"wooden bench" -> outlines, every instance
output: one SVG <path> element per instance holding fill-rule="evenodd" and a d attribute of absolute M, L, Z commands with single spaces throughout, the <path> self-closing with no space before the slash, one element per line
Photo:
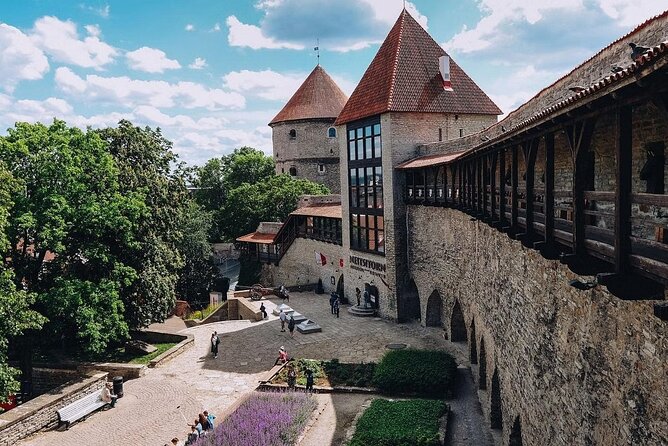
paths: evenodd
<path fill-rule="evenodd" d="M 102 402 L 101 395 L 101 389 L 83 397 L 76 401 L 58 410 L 59 421 L 66 424 L 66 429 L 68 429 L 71 423 L 81 419 L 110 403 Z"/>

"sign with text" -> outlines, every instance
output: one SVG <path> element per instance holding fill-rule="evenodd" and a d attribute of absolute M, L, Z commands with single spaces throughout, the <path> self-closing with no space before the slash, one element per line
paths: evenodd
<path fill-rule="evenodd" d="M 386 264 L 356 256 L 351 255 L 349 258 L 351 269 L 355 270 L 369 273 L 373 275 L 381 278 L 385 278 L 386 268 Z"/>

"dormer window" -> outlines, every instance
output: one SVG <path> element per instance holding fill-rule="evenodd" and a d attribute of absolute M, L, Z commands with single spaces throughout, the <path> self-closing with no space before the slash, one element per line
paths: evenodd
<path fill-rule="evenodd" d="M 289 132 L 289 135 L 290 139 L 296 139 L 296 136 L 297 134 L 295 129 L 291 129 Z"/>
<path fill-rule="evenodd" d="M 330 127 L 328 130 L 328 137 L 331 138 L 336 138 L 336 129 L 334 127 Z"/>

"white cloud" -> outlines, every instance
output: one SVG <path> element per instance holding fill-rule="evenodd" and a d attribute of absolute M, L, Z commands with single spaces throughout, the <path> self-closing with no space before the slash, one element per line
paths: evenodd
<path fill-rule="evenodd" d="M 2 118 L 3 121 L 13 125 L 14 122 L 49 122 L 56 118 L 70 115 L 73 111 L 73 107 L 63 99 L 51 97 L 43 101 L 31 100 L 17 100 L 11 105 L 11 109 L 6 112 Z"/>
<path fill-rule="evenodd" d="M 193 24 L 186 24 L 185 28 L 185 31 L 190 32 L 195 30 L 195 28 Z"/>
<path fill-rule="evenodd" d="M 221 27 L 220 23 L 216 22 L 210 31 L 213 32 L 217 32 L 221 31 Z"/>
<path fill-rule="evenodd" d="M 197 57 L 192 63 L 187 66 L 191 69 L 198 70 L 205 68 L 206 66 L 207 68 L 207 63 L 205 59 L 203 58 Z"/>
<path fill-rule="evenodd" d="M 49 63 L 43 52 L 22 32 L 16 28 L 0 22 L 0 87 L 6 91 L 12 92 L 17 84 L 23 80 L 34 80 L 41 79 L 49 69 Z"/>
<path fill-rule="evenodd" d="M 294 44 L 286 42 L 279 42 L 274 39 L 264 35 L 262 29 L 254 25 L 245 24 L 241 22 L 234 15 L 227 18 L 226 23 L 229 29 L 228 38 L 228 43 L 232 46 L 248 47 L 252 49 L 293 49 L 298 50 L 305 49 L 303 45 Z"/>
<path fill-rule="evenodd" d="M 84 4 L 79 4 L 80 8 L 84 10 L 89 11 L 103 18 L 108 18 L 110 15 L 110 7 L 107 3 L 106 5 L 97 7 L 91 6 Z"/>
<path fill-rule="evenodd" d="M 668 6 L 664 0 L 637 0 L 633 1 L 625 0 L 597 0 L 600 7 L 607 15 L 623 26 L 633 26 L 641 23 L 650 17 L 662 13 Z"/>
<path fill-rule="evenodd" d="M 245 105 L 245 98 L 237 92 L 230 92 L 219 89 L 211 89 L 197 83 L 187 82 L 170 83 L 165 81 L 152 80 L 148 81 L 132 79 L 126 76 L 116 77 L 104 77 L 96 75 L 88 75 L 84 78 L 80 77 L 67 67 L 61 67 L 56 70 L 55 80 L 58 87 L 65 92 L 75 96 L 84 97 L 90 101 L 96 101 L 128 107 L 135 107 L 141 105 L 148 105 L 160 108 L 182 107 L 190 109 L 195 108 L 202 108 L 213 110 L 228 108 L 235 109 L 242 109 Z"/>
<path fill-rule="evenodd" d="M 166 55 L 166 53 L 158 49 L 147 47 L 142 47 L 134 51 L 126 53 L 126 57 L 128 62 L 128 66 L 133 69 L 150 73 L 162 73 L 166 70 L 178 69 L 182 67 L 177 60 L 169 59 Z"/>
<path fill-rule="evenodd" d="M 86 68 L 102 69 L 106 65 L 113 61 L 118 52 L 115 48 L 101 41 L 99 37 L 99 28 L 95 26 L 86 27 L 89 36 L 81 40 L 78 35 L 76 24 L 70 20 L 62 21 L 55 17 L 45 16 L 36 21 L 30 35 L 32 42 L 57 61 Z"/>
<path fill-rule="evenodd" d="M 243 70 L 241 71 L 231 72 L 223 77 L 224 85 L 231 90 L 243 93 L 251 94 L 264 99 L 280 101 L 286 101 L 290 98 L 303 82 L 307 75 L 303 73 L 289 74 L 282 74 L 271 70 L 257 71 Z"/>

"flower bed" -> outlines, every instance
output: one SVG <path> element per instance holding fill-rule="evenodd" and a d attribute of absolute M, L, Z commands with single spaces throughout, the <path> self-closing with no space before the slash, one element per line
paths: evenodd
<path fill-rule="evenodd" d="M 297 370 L 297 385 L 305 385 L 306 377 L 305 373 L 308 368 L 314 372 L 314 384 L 318 386 L 332 387 L 337 386 L 345 386 L 370 387 L 375 367 L 375 363 L 365 363 L 353 364 L 341 363 L 336 359 L 329 361 L 324 361 L 305 359 L 299 359 L 290 362 Z M 283 383 L 287 383 L 287 379 L 288 367 L 284 367 L 272 381 L 273 384 Z"/>
<path fill-rule="evenodd" d="M 442 400 L 416 400 L 394 401 L 379 399 L 372 402 L 371 406 L 365 411 L 358 421 L 355 433 L 348 446 L 436 446 L 441 444 L 439 434 L 440 418 L 446 414 L 448 407 Z"/>
<path fill-rule="evenodd" d="M 255 393 L 235 410 L 232 414 L 216 427 L 214 431 L 207 436 L 200 438 L 194 446 L 293 446 L 317 405 L 312 396 L 303 393 L 285 392 L 275 392 L 273 393 Z"/>
<path fill-rule="evenodd" d="M 396 394 L 415 394 L 438 398 L 450 396 L 452 392 L 452 387 L 456 372 L 456 361 L 448 354 L 442 351 L 410 350 L 391 351 L 386 354 L 374 370 L 373 384 L 385 393 Z"/>

